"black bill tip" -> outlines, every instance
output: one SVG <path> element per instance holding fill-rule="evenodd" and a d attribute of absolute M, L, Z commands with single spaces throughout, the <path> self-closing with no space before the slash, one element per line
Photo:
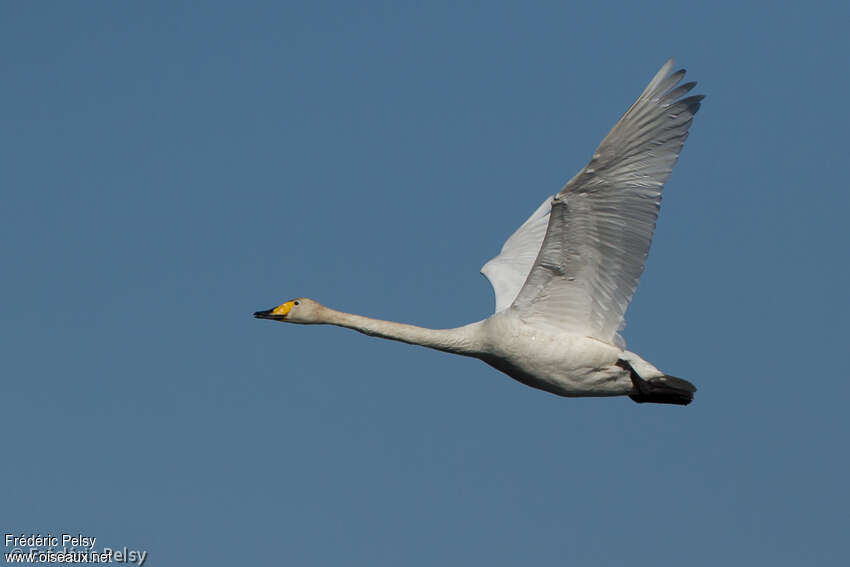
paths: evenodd
<path fill-rule="evenodd" d="M 254 318 L 263 319 L 270 319 L 274 317 L 270 313 L 274 310 L 272 309 L 266 309 L 268 310 L 254 312 L 253 315 Z"/>

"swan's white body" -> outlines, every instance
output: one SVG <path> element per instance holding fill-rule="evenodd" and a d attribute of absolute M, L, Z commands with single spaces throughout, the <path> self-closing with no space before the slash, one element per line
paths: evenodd
<path fill-rule="evenodd" d="M 483 336 L 497 338 L 486 343 L 481 350 L 488 355 L 481 357 L 485 362 L 527 385 L 563 396 L 603 396 L 626 395 L 632 392 L 633 386 L 629 371 L 616 365 L 619 359 L 641 360 L 638 356 L 606 342 L 565 332 L 551 333 L 526 324 L 513 311 L 507 310 L 496 314 L 485 320 Z M 649 364 L 645 363 L 654 372 L 648 376 L 641 374 L 644 379 L 664 375 Z M 513 337 L 508 341 L 502 340 L 506 336 Z"/>
<path fill-rule="evenodd" d="M 682 147 L 702 96 L 683 97 L 696 83 L 677 86 L 685 72 L 670 73 L 674 62 L 670 59 L 597 148 L 590 162 L 557 194 L 547 198 L 506 242 L 500 254 L 481 268 L 495 290 L 496 312 L 485 320 L 454 329 L 433 330 L 335 311 L 308 299 L 292 300 L 270 310 L 255 313 L 256 317 L 305 324 L 331 324 L 350 328 L 366 334 L 479 358 L 524 384 L 563 396 L 630 396 L 637 401 L 687 404 L 695 388 L 685 381 L 668 376 L 626 348 L 618 332 L 623 327 L 625 311 L 637 286 L 647 256 L 661 200 L 661 192 Z"/>

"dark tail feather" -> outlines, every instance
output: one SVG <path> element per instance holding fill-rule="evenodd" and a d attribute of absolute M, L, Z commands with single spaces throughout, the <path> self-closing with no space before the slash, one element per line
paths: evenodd
<path fill-rule="evenodd" d="M 684 405 L 691 403 L 696 387 L 686 380 L 667 375 L 649 380 L 644 380 L 633 373 L 632 378 L 635 388 L 633 393 L 628 396 L 637 403 L 654 403 Z"/>

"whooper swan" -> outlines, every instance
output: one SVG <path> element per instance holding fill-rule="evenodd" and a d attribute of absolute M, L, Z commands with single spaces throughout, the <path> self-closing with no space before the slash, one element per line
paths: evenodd
<path fill-rule="evenodd" d="M 624 327 L 624 314 L 636 288 L 646 260 L 659 209 L 662 189 L 672 170 L 703 96 L 685 96 L 697 84 L 692 82 L 679 85 L 686 71 L 672 72 L 673 59 L 666 62 L 637 99 L 605 137 L 586 166 L 556 194 L 547 198 L 505 243 L 500 254 L 485 264 L 481 271 L 495 291 L 495 313 L 486 319 L 457 328 L 436 330 L 340 312 L 306 298 L 293 299 L 271 309 L 253 313 L 256 318 L 303 324 L 328 324 L 349 328 L 365 334 L 478 358 L 524 384 L 562 396 L 629 396 L 633 401 L 687 405 L 696 389 L 690 382 L 664 374 L 635 353 L 627 351 L 618 331 Z"/>

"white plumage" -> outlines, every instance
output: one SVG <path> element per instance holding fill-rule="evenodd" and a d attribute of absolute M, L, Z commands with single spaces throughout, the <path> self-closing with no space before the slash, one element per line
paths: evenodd
<path fill-rule="evenodd" d="M 485 264 L 481 271 L 493 286 L 496 302 L 495 313 L 485 320 L 455 329 L 433 330 L 339 312 L 305 298 L 289 301 L 275 308 L 255 313 L 256 317 L 305 324 L 335 324 L 369 334 L 478 358 L 525 384 L 564 396 L 597 396 L 628 395 L 637 402 L 688 404 L 696 388 L 686 381 L 666 375 L 628 350 L 618 332 L 623 328 L 625 312 L 637 286 L 648 252 L 660 205 L 662 189 L 678 157 L 703 95 L 685 96 L 696 83 L 679 84 L 686 71 L 672 72 L 672 58 L 662 67 L 633 104 L 602 141 L 588 164 L 555 195 L 548 197 L 505 243 L 499 255 Z"/>

